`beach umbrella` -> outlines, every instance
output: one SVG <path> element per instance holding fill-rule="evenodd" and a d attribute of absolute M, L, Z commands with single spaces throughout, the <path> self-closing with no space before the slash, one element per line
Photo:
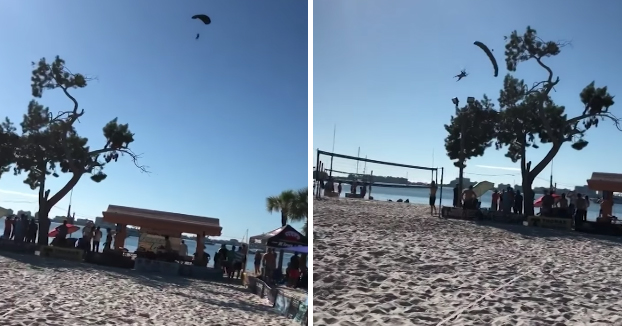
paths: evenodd
<path fill-rule="evenodd" d="M 78 231 L 80 228 L 77 226 L 71 224 L 67 224 L 68 232 L 66 233 L 71 234 Z M 58 227 L 56 227 L 56 228 L 48 233 L 48 236 L 53 237 L 55 237 L 58 233 Z"/>
<path fill-rule="evenodd" d="M 538 207 L 537 208 L 541 207 L 542 201 L 542 200 L 544 197 L 545 196 L 541 196 L 541 197 L 534 201 L 534 207 Z M 554 194 L 552 195 L 556 203 L 561 197 L 561 196 L 557 194 Z"/>

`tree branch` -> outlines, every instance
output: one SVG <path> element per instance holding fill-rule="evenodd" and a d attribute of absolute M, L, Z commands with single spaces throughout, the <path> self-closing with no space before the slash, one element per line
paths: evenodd
<path fill-rule="evenodd" d="M 130 156 L 135 166 L 144 173 L 150 173 L 147 166 L 138 164 L 138 160 L 141 158 L 141 154 L 136 154 L 130 149 L 126 147 L 116 149 L 112 148 L 105 148 L 89 152 L 88 155 L 91 157 L 95 157 L 99 155 L 111 152 L 121 152 L 122 154 L 126 154 Z"/>

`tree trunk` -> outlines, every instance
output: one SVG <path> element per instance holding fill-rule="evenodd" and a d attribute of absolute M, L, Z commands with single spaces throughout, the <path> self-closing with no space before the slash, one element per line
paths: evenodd
<path fill-rule="evenodd" d="M 530 178 L 529 175 L 524 175 L 522 178 L 523 196 L 524 216 L 534 216 L 534 205 L 535 195 L 533 189 L 532 190 L 533 179 Z"/>
<path fill-rule="evenodd" d="M 287 224 L 287 212 L 281 211 L 281 219 L 282 227 L 286 226 Z"/>
<path fill-rule="evenodd" d="M 49 244 L 49 240 L 48 236 L 50 225 L 50 221 L 48 217 L 49 215 L 49 209 L 46 207 L 40 207 L 38 214 L 39 227 L 38 230 L 38 246 L 46 246 Z"/>

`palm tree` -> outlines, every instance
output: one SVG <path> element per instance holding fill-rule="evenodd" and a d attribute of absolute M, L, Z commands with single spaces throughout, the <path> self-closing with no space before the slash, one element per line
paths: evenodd
<path fill-rule="evenodd" d="M 308 189 L 307 187 L 297 191 L 295 194 L 296 196 L 295 200 L 289 215 L 289 219 L 296 222 L 301 221 L 305 221 L 303 228 L 303 233 L 307 236 L 308 228 Z"/>
<path fill-rule="evenodd" d="M 277 196 L 271 196 L 266 199 L 266 207 L 269 213 L 276 212 L 281 212 L 281 222 L 282 226 L 286 226 L 291 211 L 293 206 L 296 199 L 296 193 L 292 190 L 286 190 Z"/>

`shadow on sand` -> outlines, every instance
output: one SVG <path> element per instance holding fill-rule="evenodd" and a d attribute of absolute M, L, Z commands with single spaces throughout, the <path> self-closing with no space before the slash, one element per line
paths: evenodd
<path fill-rule="evenodd" d="M 186 278 L 174 275 L 170 276 L 148 273 L 140 273 L 134 270 L 125 269 L 79 262 L 75 262 L 51 258 L 46 258 L 34 255 L 27 255 L 14 253 L 6 251 L 0 251 L 0 257 L 6 257 L 27 265 L 34 269 L 47 269 L 58 270 L 63 269 L 97 273 L 108 273 L 112 274 L 116 277 L 128 278 L 137 283 L 142 285 L 160 289 L 172 286 L 187 287 L 198 282 L 202 282 L 237 290 L 241 292 L 251 293 L 242 286 L 242 281 L 238 279 L 228 280 L 225 278 L 221 281 L 209 281 Z"/>
<path fill-rule="evenodd" d="M 578 232 L 573 230 L 559 230 L 536 227 L 531 227 L 518 224 L 506 224 L 497 222 L 485 221 L 471 221 L 470 223 L 477 225 L 495 228 L 519 235 L 526 239 L 537 238 L 544 238 L 545 240 L 556 241 L 556 239 L 572 239 L 580 241 L 598 241 L 604 245 L 615 247 L 622 245 L 622 238 L 619 237 Z"/>

